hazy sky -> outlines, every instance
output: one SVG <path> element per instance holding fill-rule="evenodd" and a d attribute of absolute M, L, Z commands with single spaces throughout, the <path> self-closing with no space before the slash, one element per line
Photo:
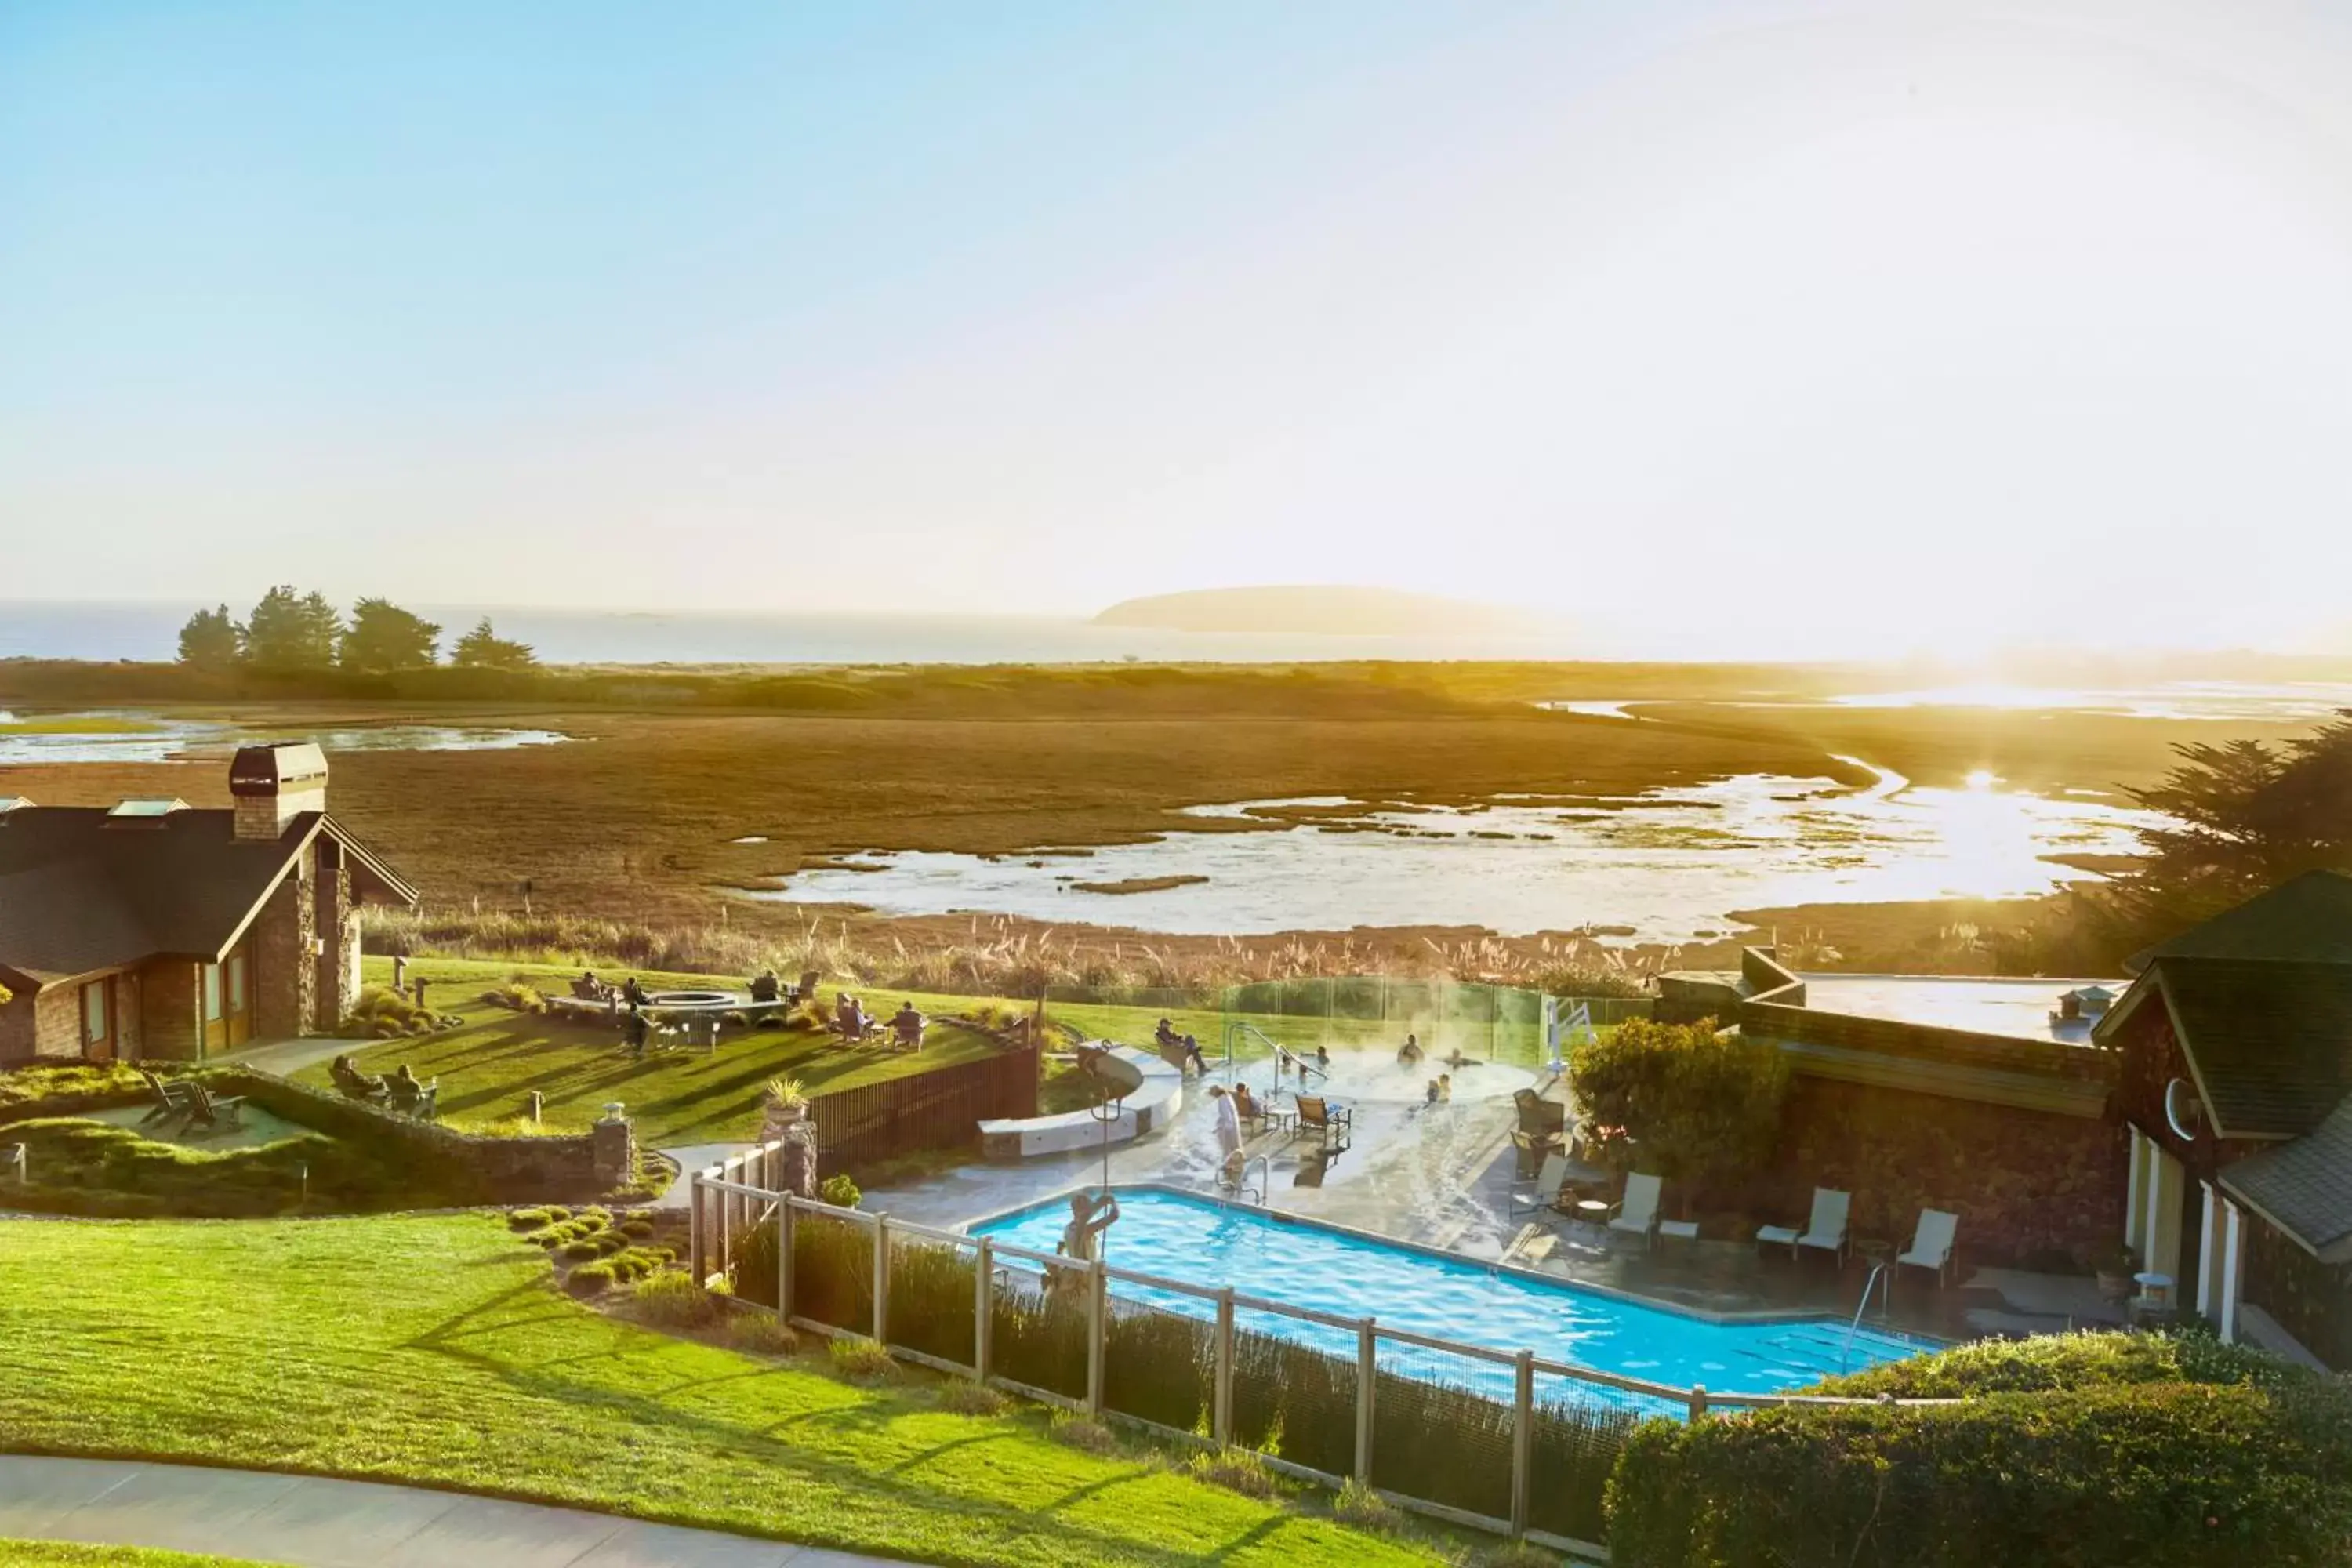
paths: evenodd
<path fill-rule="evenodd" d="M 2011 640 L 2352 647 L 2352 7 L 2251 3 L 1942 5 L 1342 3 L 542 5 L 12 4 L 0 23 L 0 597 L 250 597 L 269 580 L 446 602 L 1084 612 L 1129 595 L 1244 583 L 1353 581 L 1553 606 L 1606 652 L 1960 652 Z"/>

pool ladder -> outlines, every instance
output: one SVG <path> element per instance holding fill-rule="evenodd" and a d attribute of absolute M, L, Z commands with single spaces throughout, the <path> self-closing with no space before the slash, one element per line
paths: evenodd
<path fill-rule="evenodd" d="M 1853 1342 L 1874 1289 L 1880 1291 L 1883 1321 L 1891 1316 L 1891 1276 L 1889 1263 L 1882 1259 L 1874 1262 L 1859 1302 L 1842 1347 L 1840 1362 L 1840 1372 L 1848 1371 Z"/>
<path fill-rule="evenodd" d="M 1262 1154 L 1244 1161 L 1239 1180 L 1229 1187 L 1222 1188 L 1226 1194 L 1245 1202 L 1253 1202 L 1262 1207 L 1265 1205 L 1271 1183 L 1271 1170 L 1270 1156 Z M 1254 1188 L 1249 1182 L 1249 1173 L 1254 1166 L 1262 1172 L 1261 1184 Z"/>

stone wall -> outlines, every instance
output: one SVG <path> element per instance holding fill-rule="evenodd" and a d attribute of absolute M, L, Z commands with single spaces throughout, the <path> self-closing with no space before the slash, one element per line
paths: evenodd
<path fill-rule="evenodd" d="M 195 1060 L 200 1056 L 201 1008 L 199 965 L 187 960 L 156 960 L 145 965 L 142 972 L 142 1056 L 154 1060 Z"/>
<path fill-rule="evenodd" d="M 1815 1185 L 1851 1192 L 1853 1232 L 1907 1245 L 1922 1207 L 1945 1209 L 1959 1215 L 1959 1248 L 1965 1262 L 2057 1268 L 2120 1237 L 2127 1190 L 2125 1131 L 2114 1122 L 1799 1076 L 1790 1079 L 1773 1168 L 1708 1198 L 1715 1203 L 1790 1223 L 1802 1221 Z"/>
<path fill-rule="evenodd" d="M 314 880 L 314 931 L 321 945 L 315 963 L 313 1027 L 320 1032 L 331 1034 L 357 1000 L 350 980 L 357 967 L 350 961 L 359 941 L 359 919 L 352 901 L 351 871 L 340 844 L 322 835 L 313 845 L 318 865 Z"/>
<path fill-rule="evenodd" d="M 253 1032 L 257 1038 L 286 1038 L 312 1032 L 315 1019 L 316 966 L 311 948 L 315 927 L 315 912 L 311 897 L 312 855 L 306 850 L 268 900 L 251 929 Z"/>
<path fill-rule="evenodd" d="M 499 1138 L 461 1132 L 266 1074 L 231 1072 L 232 1089 L 278 1116 L 331 1135 L 379 1144 L 392 1143 L 471 1184 L 485 1202 L 555 1201 L 595 1196 L 625 1184 L 634 1174 L 633 1144 L 622 1134 L 616 1147 L 632 1152 L 626 1160 L 615 1155 L 616 1135 L 606 1133 L 602 1157 L 596 1132 L 526 1138 Z"/>
<path fill-rule="evenodd" d="M 75 1058 L 80 1056 L 80 1026 L 79 989 L 72 984 L 59 984 L 36 992 L 17 991 L 11 1001 L 0 1008 L 0 1061 L 16 1062 L 59 1058 Z"/>

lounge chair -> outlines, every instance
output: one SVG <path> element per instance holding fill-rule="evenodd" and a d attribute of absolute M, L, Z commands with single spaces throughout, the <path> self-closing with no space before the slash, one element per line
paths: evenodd
<path fill-rule="evenodd" d="M 1828 1251 L 1842 1263 L 1849 1245 L 1848 1216 L 1852 1195 L 1847 1192 L 1816 1187 L 1813 1193 L 1811 1217 L 1802 1233 L 1792 1227 L 1769 1226 L 1759 1228 L 1756 1240 L 1760 1245 L 1788 1246 L 1794 1258 L 1805 1248 Z"/>
<path fill-rule="evenodd" d="M 1921 1211 L 1911 1246 L 1895 1259 L 1896 1264 L 1927 1268 L 1936 1272 L 1940 1286 L 1948 1286 L 1953 1267 L 1958 1217 L 1955 1214 L 1928 1208 Z"/>
<path fill-rule="evenodd" d="M 1642 1237 L 1645 1248 L 1651 1245 L 1659 1222 L 1658 1211 L 1662 1192 L 1662 1178 L 1654 1174 L 1633 1173 L 1627 1175 L 1623 1197 L 1607 1221 L 1608 1229 L 1613 1232 Z"/>
<path fill-rule="evenodd" d="M 201 1081 L 191 1080 L 188 1084 L 190 1124 L 217 1128 L 240 1124 L 244 1097 L 212 1095 Z"/>
<path fill-rule="evenodd" d="M 141 1075 L 154 1096 L 154 1105 L 141 1121 L 143 1126 L 188 1113 L 192 1101 L 191 1084 L 166 1081 L 152 1072 L 141 1068 Z"/>
<path fill-rule="evenodd" d="M 1311 1131 L 1318 1132 L 1327 1148 L 1335 1142 L 1344 1145 L 1352 1140 L 1352 1112 L 1349 1107 L 1331 1103 L 1325 1097 L 1295 1096 L 1297 1117 L 1295 1135 Z"/>
<path fill-rule="evenodd" d="M 1567 1202 L 1564 1189 L 1570 1174 L 1570 1162 L 1563 1153 L 1552 1152 L 1544 1159 L 1538 1173 L 1528 1180 L 1515 1184 L 1510 1199 L 1510 1211 L 1513 1215 L 1562 1209 Z"/>

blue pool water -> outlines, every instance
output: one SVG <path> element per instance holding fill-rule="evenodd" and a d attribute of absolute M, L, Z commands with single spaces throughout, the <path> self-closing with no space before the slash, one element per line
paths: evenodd
<path fill-rule="evenodd" d="M 1121 1216 L 1108 1233 L 1106 1261 L 1118 1267 L 1352 1318 L 1370 1315 L 1385 1325 L 1511 1352 L 1527 1348 L 1539 1357 L 1681 1387 L 1702 1384 L 1713 1391 L 1759 1393 L 1795 1389 L 1837 1373 L 1907 1357 L 1935 1347 L 1923 1341 L 1864 1328 L 1849 1338 L 1846 1322 L 1818 1320 L 1721 1323 L 1353 1236 L 1329 1228 L 1162 1190 L 1121 1191 Z M 1510 1367 L 1383 1343 L 1381 1361 L 1401 1372 L 1465 1384 L 1508 1398 Z M 1066 1199 L 1039 1205 L 971 1226 L 972 1235 L 1052 1252 L 1068 1215 Z M 1241 1326 L 1305 1342 L 1352 1359 L 1355 1334 L 1268 1313 L 1242 1312 Z M 1215 1313 L 1212 1301 L 1114 1282 L 1116 1297 L 1205 1318 Z M 1569 1397 L 1566 1390 L 1546 1389 L 1544 1398 Z"/>

